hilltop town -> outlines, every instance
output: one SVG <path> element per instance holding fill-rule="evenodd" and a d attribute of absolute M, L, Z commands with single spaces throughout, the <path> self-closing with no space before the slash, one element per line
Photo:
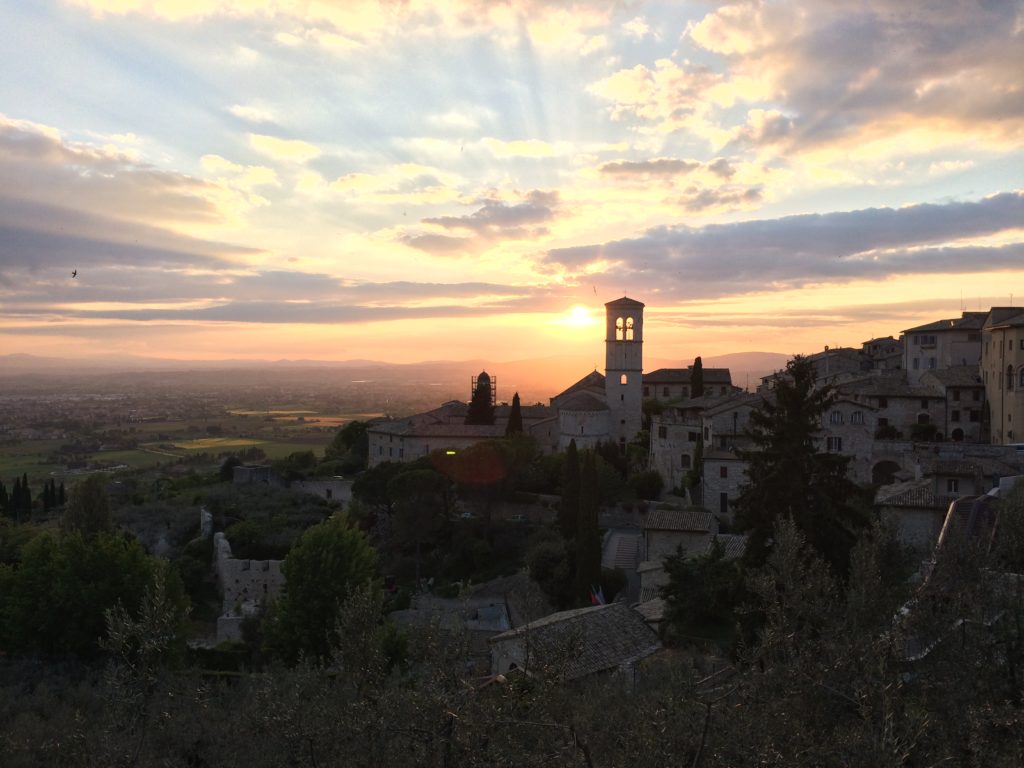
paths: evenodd
<path fill-rule="evenodd" d="M 622 718 L 618 697 L 649 714 L 659 697 L 682 695 L 680 707 L 700 707 L 705 724 L 716 723 L 714 764 L 735 765 L 736 725 L 719 705 L 730 705 L 746 722 L 747 749 L 758 751 L 782 735 L 753 728 L 780 682 L 753 669 L 813 679 L 788 693 L 849 729 L 849 713 L 811 695 L 819 684 L 886 698 L 886 680 L 911 673 L 932 687 L 906 689 L 917 707 L 928 689 L 950 698 L 963 676 L 948 676 L 949 654 L 984 654 L 983 680 L 1001 679 L 1018 652 L 991 649 L 1019 639 L 1005 620 L 1024 611 L 1011 588 L 1021 570 L 1024 456 L 1013 429 L 1024 417 L 1024 311 L 1002 306 L 902 330 L 899 334 L 798 357 L 748 390 L 735 385 L 730 369 L 694 363 L 644 371 L 644 303 L 624 296 L 605 304 L 605 363 L 542 403 L 498 402 L 499 366 L 471 377 L 467 400 L 451 399 L 410 416 L 387 417 L 360 391 L 360 411 L 348 410 L 321 388 L 306 393 L 254 382 L 226 409 L 222 394 L 194 381 L 176 393 L 16 392 L 0 403 L 12 416 L 4 435 L 8 462 L 53 469 L 0 487 L 0 549 L 2 686 L 23 685 L 26 658 L 109 665 L 149 708 L 157 694 L 197 702 L 169 672 L 176 666 L 199 678 L 228 675 L 247 691 L 264 679 L 281 707 L 302 668 L 353 675 L 346 696 L 389 723 L 388 707 L 365 698 L 385 694 L 415 718 L 431 718 L 431 705 L 411 700 L 421 675 L 435 675 L 445 711 L 459 710 L 462 751 L 480 748 L 471 718 L 495 719 L 505 698 L 574 735 L 535 742 L 506 734 L 522 755 L 542 744 L 565 755 L 601 742 L 598 714 L 585 708 L 585 689 Z M 789 448 L 832 478 L 811 488 L 809 499 L 782 499 L 762 482 L 765 463 L 782 462 L 764 414 L 787 413 L 796 395 L 810 438 Z M 220 730 L 216 747 L 172 731 L 188 712 L 171 703 L 164 721 L 151 723 L 171 751 L 216 755 L 248 749 Z M 699 719 L 690 718 L 675 741 L 637 731 L 623 743 L 698 757 L 704 748 Z M 66 725 L 94 752 L 148 740 L 134 725 L 129 739 L 98 745 L 93 726 Z M 942 755 L 956 740 L 940 726 L 928 730 L 926 754 Z M 315 737 L 350 760 L 350 749 L 322 728 Z M 27 741 L 21 755 L 63 755 L 59 748 Z M 316 674 L 302 683 L 303 697 L 324 695 Z M 859 750 L 875 726 L 871 717 L 857 721 Z M 245 728 L 264 728 L 263 710 L 249 710 Z M 33 686 L 28 711 L 42 711 L 44 691 Z M 854 669 L 861 663 L 888 669 L 880 680 Z M 56 710 L 66 719 L 73 704 L 62 688 Z M 214 692 L 211 704 L 227 717 L 225 692 Z M 17 446 L 48 447 L 49 453 L 17 456 Z M 565 693 L 535 695 L 540 681 Z M 83 695 L 111 696 L 104 682 Z M 397 744 L 387 725 L 374 738 Z M 161 650 L 142 663 L 144 642 Z M 973 626 L 957 647 L 948 638 Z M 814 739 L 802 749 L 829 751 Z M 429 737 L 429 751 L 449 748 Z"/>

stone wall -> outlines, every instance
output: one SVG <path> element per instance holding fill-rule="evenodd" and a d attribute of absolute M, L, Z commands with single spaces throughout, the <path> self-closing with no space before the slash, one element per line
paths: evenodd
<path fill-rule="evenodd" d="M 257 613 L 267 600 L 273 599 L 279 594 L 284 582 L 280 560 L 251 560 L 234 558 L 228 541 L 223 532 L 214 534 L 214 564 L 219 588 L 222 595 L 222 615 L 218 620 L 218 642 L 241 639 L 241 622 L 247 616 Z"/>

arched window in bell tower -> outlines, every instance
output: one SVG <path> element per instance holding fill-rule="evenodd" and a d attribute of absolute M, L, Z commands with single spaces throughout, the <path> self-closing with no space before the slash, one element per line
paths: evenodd
<path fill-rule="evenodd" d="M 631 317 L 626 318 L 625 333 L 625 340 L 633 341 L 634 337 L 634 319 Z"/>
<path fill-rule="evenodd" d="M 625 339 L 625 323 L 623 317 L 618 317 L 615 322 L 615 338 L 617 341 L 621 341 Z"/>

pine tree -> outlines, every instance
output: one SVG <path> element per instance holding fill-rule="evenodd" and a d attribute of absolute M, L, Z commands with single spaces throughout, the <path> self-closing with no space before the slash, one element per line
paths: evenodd
<path fill-rule="evenodd" d="M 523 433 L 523 428 L 520 398 L 518 392 L 514 393 L 506 431 L 506 436 Z"/>
<path fill-rule="evenodd" d="M 702 397 L 704 393 L 704 381 L 702 360 L 700 356 L 697 356 L 692 367 L 691 378 L 691 397 Z"/>
<path fill-rule="evenodd" d="M 601 540 L 598 524 L 598 509 L 599 505 L 595 456 L 592 451 L 587 451 L 584 456 L 580 478 L 580 486 L 576 538 L 576 587 L 577 599 L 584 605 L 589 605 L 591 590 L 599 587 L 601 576 Z"/>
<path fill-rule="evenodd" d="M 580 464 L 575 440 L 571 440 L 566 452 L 563 470 L 561 496 L 559 512 L 559 523 L 562 536 L 567 540 L 574 538 L 576 534 L 578 513 L 580 500 Z"/>
<path fill-rule="evenodd" d="M 858 504 L 859 490 L 846 476 L 849 458 L 840 454 L 819 452 L 815 442 L 823 414 L 835 400 L 832 387 L 816 387 L 813 364 L 798 355 L 788 363 L 784 375 L 777 379 L 773 393 L 751 416 L 750 436 L 757 448 L 739 453 L 748 462 L 747 483 L 742 489 L 736 505 L 736 520 L 739 527 L 750 534 L 746 557 L 748 563 L 761 564 L 767 555 L 777 521 L 790 518 L 813 547 L 842 575 L 846 572 L 856 530 L 866 524 L 866 516 Z"/>

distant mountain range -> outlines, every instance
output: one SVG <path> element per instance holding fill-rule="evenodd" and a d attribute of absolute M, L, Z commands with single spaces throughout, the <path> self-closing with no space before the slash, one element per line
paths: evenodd
<path fill-rule="evenodd" d="M 23 376 L 45 373 L 49 377 L 69 378 L 162 372 L 208 371 L 212 373 L 233 370 L 259 371 L 264 373 L 292 376 L 331 372 L 332 378 L 344 373 L 349 380 L 366 380 L 418 382 L 431 385 L 456 385 L 458 390 L 465 389 L 468 400 L 471 377 L 486 369 L 497 379 L 498 400 L 510 400 L 514 391 L 519 391 L 527 401 L 545 400 L 594 370 L 603 368 L 603 361 L 581 356 L 561 356 L 502 362 L 479 359 L 457 361 L 443 360 L 401 364 L 359 359 L 339 361 L 313 360 L 180 360 L 144 357 L 108 356 L 72 359 L 19 354 L 0 355 L 0 377 Z M 703 358 L 704 367 L 730 367 L 733 383 L 738 386 L 756 386 L 760 378 L 785 366 L 788 357 L 784 354 L 763 352 L 740 352 Z M 693 363 L 676 359 L 654 358 L 645 361 L 646 370 L 685 366 Z"/>

